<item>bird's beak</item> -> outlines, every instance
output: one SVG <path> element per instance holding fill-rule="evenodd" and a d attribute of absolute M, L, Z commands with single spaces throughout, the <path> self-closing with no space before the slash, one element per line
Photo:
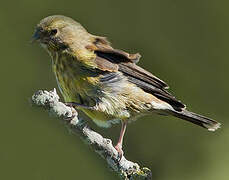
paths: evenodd
<path fill-rule="evenodd" d="M 40 30 L 38 29 L 36 29 L 31 39 L 31 43 L 38 42 L 36 41 L 40 40 Z"/>

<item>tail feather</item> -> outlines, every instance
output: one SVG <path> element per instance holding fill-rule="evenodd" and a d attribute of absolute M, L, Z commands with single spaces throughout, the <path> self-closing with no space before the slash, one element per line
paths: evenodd
<path fill-rule="evenodd" d="M 221 127 L 220 126 L 221 124 L 216 121 L 211 119 L 195 113 L 185 110 L 179 111 L 181 112 L 177 111 L 173 110 L 175 111 L 169 111 L 169 115 L 170 114 L 181 119 L 185 120 L 200 126 L 205 128 L 209 130 L 210 131 L 214 131 Z"/>

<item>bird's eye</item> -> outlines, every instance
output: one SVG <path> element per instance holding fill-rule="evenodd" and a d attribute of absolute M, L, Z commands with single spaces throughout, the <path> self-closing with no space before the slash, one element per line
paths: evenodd
<path fill-rule="evenodd" d="M 54 36 L 55 35 L 57 34 L 57 29 L 53 29 L 50 31 L 50 35 Z"/>

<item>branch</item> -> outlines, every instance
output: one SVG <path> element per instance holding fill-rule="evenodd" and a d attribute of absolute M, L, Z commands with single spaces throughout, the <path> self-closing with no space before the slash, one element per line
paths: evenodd
<path fill-rule="evenodd" d="M 67 123 L 69 128 L 74 132 L 80 136 L 88 145 L 92 147 L 93 150 L 106 160 L 107 164 L 113 171 L 117 172 L 122 179 L 129 180 L 139 179 L 150 180 L 152 176 L 150 169 L 146 168 L 142 168 L 136 163 L 126 160 L 124 156 L 120 159 L 116 150 L 112 144 L 112 141 L 103 137 L 99 134 L 91 129 L 84 120 L 78 117 L 78 113 L 74 108 L 66 106 L 65 104 L 59 101 L 59 97 L 55 89 L 51 91 L 40 90 L 32 96 L 32 103 L 37 106 L 43 107 L 49 111 L 51 115 L 53 115 L 61 119 Z"/>

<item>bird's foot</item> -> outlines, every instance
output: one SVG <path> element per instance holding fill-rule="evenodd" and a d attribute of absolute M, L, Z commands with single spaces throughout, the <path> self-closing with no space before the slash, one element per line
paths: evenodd
<path fill-rule="evenodd" d="M 81 104 L 74 102 L 66 102 L 65 105 L 70 107 L 74 107 L 78 108 L 76 107 L 80 108 L 89 109 L 93 110 L 95 108 L 93 107 L 92 107 Z"/>
<path fill-rule="evenodd" d="M 122 149 L 122 145 L 118 143 L 115 147 L 115 149 L 116 149 L 118 153 L 119 161 L 122 159 L 124 153 Z"/>
<path fill-rule="evenodd" d="M 63 120 L 71 122 L 77 115 L 78 117 L 78 112 L 76 111 L 74 107 L 70 106 L 69 105 L 70 109 L 71 107 L 72 115 L 68 117 L 69 116 L 63 118 L 65 119 Z"/>

